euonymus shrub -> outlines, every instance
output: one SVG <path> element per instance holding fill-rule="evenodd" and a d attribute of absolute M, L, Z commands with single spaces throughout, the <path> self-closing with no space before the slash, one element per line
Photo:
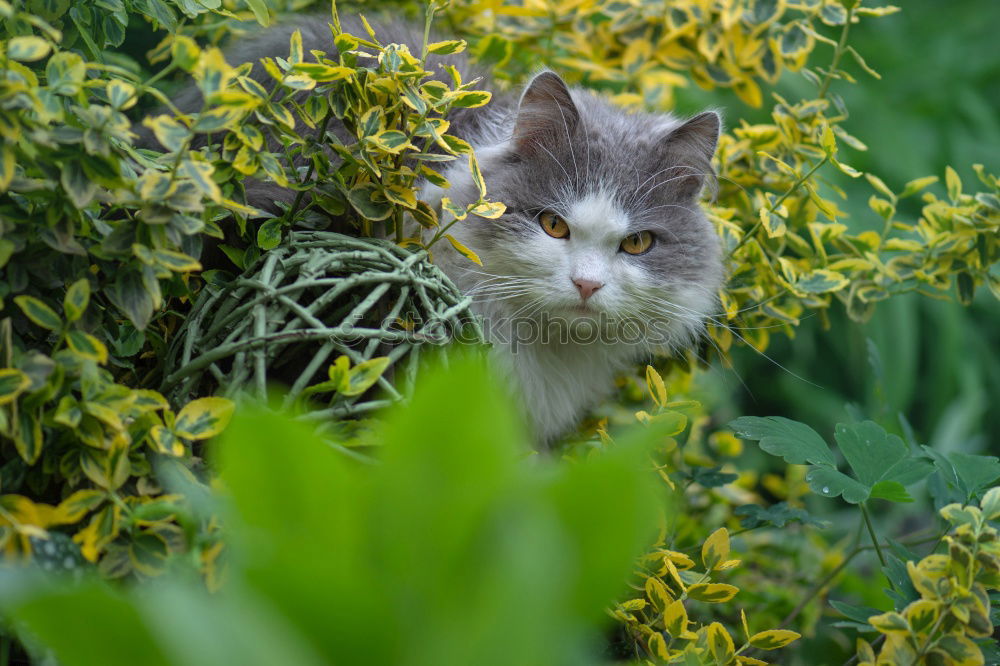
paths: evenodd
<path fill-rule="evenodd" d="M 908 290 L 969 302 L 980 285 L 996 295 L 1000 182 L 983 167 L 974 165 L 972 181 L 955 170 L 893 184 L 850 167 L 852 151 L 866 150 L 865 141 L 843 129 L 849 110 L 837 91 L 857 76 L 876 86 L 871 68 L 849 43 L 850 26 L 898 11 L 856 0 L 674 2 L 670 3 L 533 0 L 519 5 L 471 0 L 383 3 L 386 7 L 449 22 L 460 39 L 425 44 L 419 53 L 380 42 L 377 33 L 347 35 L 333 27 L 329 52 L 306 54 L 293 36 L 286 57 L 257 63 L 276 84 L 268 91 L 247 79 L 248 63 L 227 62 L 219 45 L 286 11 L 306 12 L 311 3 L 276 0 L 179 0 L 36 2 L 0 0 L 0 447 L 0 547 L 9 558 L 41 557 L 45 543 L 74 547 L 105 576 L 139 580 L 160 575 L 179 554 L 196 561 L 212 588 L 220 583 L 219 521 L 191 502 L 209 475 L 198 443 L 224 429 L 233 405 L 210 395 L 172 406 L 159 393 L 166 349 L 198 292 L 249 267 L 294 225 L 322 226 L 330 215 L 352 219 L 359 234 L 387 231 L 401 243 L 416 244 L 398 234 L 407 215 L 430 229 L 435 242 L 469 214 L 496 216 L 503 208 L 487 194 L 469 209 L 427 207 L 412 188 L 419 177 L 440 183 L 437 161 L 461 158 L 476 174 L 474 151 L 446 130 L 449 108 L 487 104 L 489 96 L 449 70 L 431 82 L 424 56 L 467 50 L 502 86 L 518 84 L 541 62 L 629 107 L 669 110 L 679 86 L 730 87 L 748 107 L 768 106 L 767 122 L 750 122 L 734 107 L 715 162 L 720 188 L 709 209 L 728 253 L 731 272 L 710 332 L 720 356 L 739 343 L 764 351 L 774 333 L 792 334 L 805 316 L 842 306 L 855 320 L 865 320 L 880 301 Z M 755 635 L 792 622 L 801 633 L 815 632 L 824 591 L 860 550 L 833 547 L 801 503 L 811 491 L 866 503 L 903 498 L 910 475 L 847 476 L 828 454 L 759 478 L 731 464 L 743 444 L 713 420 L 710 408 L 690 399 L 698 372 L 692 359 L 681 359 L 645 376 L 654 404 L 643 404 L 641 380 L 623 379 L 622 402 L 637 409 L 616 410 L 570 458 L 613 447 L 609 430 L 632 415 L 667 431 L 651 454 L 670 499 L 658 541 L 639 562 L 636 590 L 611 611 L 622 624 L 628 654 L 655 662 L 756 663 Z M 994 481 L 984 465 L 974 480 L 958 460 L 927 452 L 936 502 L 954 490 L 963 504 Z M 246 206 L 244 192 L 250 178 L 285 186 L 302 195 L 273 217 Z M 832 169 L 868 181 L 870 218 L 846 223 Z M 172 107 L 171 90 L 197 84 L 206 95 L 205 107 L 190 115 Z M 787 77 L 804 77 L 811 90 L 800 98 L 777 95 L 774 86 Z M 315 137 L 336 118 L 357 139 L 346 145 Z M 723 551 L 726 538 L 749 566 L 726 569 L 711 554 Z M 770 525 L 808 525 L 794 541 L 771 539 Z M 154 132 L 157 148 L 138 148 L 131 127 L 141 124 Z M 203 267 L 205 243 L 220 244 L 228 263 Z M 920 560 L 916 553 L 899 551 L 899 562 Z M 754 607 L 745 626 L 736 610 Z M 787 570 L 801 577 L 775 582 Z M 783 502 L 767 506 L 763 493 Z"/>

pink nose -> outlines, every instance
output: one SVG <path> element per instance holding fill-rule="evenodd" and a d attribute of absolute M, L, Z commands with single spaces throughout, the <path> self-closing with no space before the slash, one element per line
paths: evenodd
<path fill-rule="evenodd" d="M 603 283 L 590 280 L 580 279 L 571 279 L 577 288 L 583 300 L 585 301 L 590 298 L 593 294 L 595 292 L 603 286 Z"/>

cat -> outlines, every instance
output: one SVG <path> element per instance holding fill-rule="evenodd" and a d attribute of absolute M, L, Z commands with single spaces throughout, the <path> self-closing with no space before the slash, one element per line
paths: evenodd
<path fill-rule="evenodd" d="M 488 106 L 452 113 L 450 132 L 469 142 L 475 149 L 490 199 L 506 203 L 506 212 L 496 221 L 470 216 L 450 229 L 458 241 L 480 257 L 480 267 L 443 242 L 433 248 L 434 261 L 463 292 L 473 297 L 473 310 L 483 318 L 495 364 L 511 383 L 538 441 L 547 446 L 564 434 L 613 390 L 616 376 L 657 352 L 678 353 L 695 346 L 725 278 L 719 238 L 698 204 L 701 190 L 713 178 L 710 164 L 722 126 L 719 114 L 709 110 L 684 121 L 670 114 L 628 113 L 593 93 L 568 85 L 552 70 L 535 74 L 519 94 L 496 91 Z M 237 63 L 287 54 L 289 35 L 300 29 L 306 54 L 312 49 L 336 54 L 325 20 L 312 16 L 272 28 L 229 49 L 226 60 Z M 448 191 L 424 182 L 419 197 L 438 208 L 444 195 L 461 206 L 478 200 L 479 193 L 463 160 L 456 160 L 443 174 L 453 183 Z M 374 25 L 381 42 L 406 43 L 413 53 L 420 53 L 422 31 L 404 22 Z M 276 186 L 248 181 L 250 203 L 272 211 L 275 199 L 290 200 L 293 194 Z M 197 90 L 188 90 L 176 101 L 181 108 L 198 108 Z M 470 77 L 476 75 L 468 61 L 450 55 L 449 61 Z M 363 36 L 360 21 L 344 16 L 344 31 Z M 253 75 L 264 85 L 273 86 L 258 64 Z M 433 57 L 427 68 L 437 70 Z M 477 88 L 489 88 L 489 78 Z"/>

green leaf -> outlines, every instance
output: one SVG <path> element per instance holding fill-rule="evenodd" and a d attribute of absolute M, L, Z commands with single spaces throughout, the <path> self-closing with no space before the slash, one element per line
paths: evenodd
<path fill-rule="evenodd" d="M 81 318 L 89 303 L 90 295 L 90 284 L 88 278 L 82 278 L 72 284 L 67 290 L 63 303 L 63 308 L 68 322 L 74 322 Z"/>
<path fill-rule="evenodd" d="M 61 318 L 47 305 L 39 299 L 28 295 L 22 295 L 14 298 L 14 301 L 22 311 L 32 322 L 41 327 L 46 329 L 55 331 L 61 329 L 63 325 Z"/>
<path fill-rule="evenodd" d="M 835 437 L 841 451 L 860 482 L 869 488 L 882 479 L 886 471 L 909 455 L 909 448 L 897 435 L 887 433 L 885 429 L 873 421 L 866 421 L 856 424 L 836 424 Z"/>
<path fill-rule="evenodd" d="M 255 18 L 260 25 L 266 27 L 270 24 L 270 18 L 268 8 L 265 0 L 246 0 L 247 4 L 253 13 Z"/>
<path fill-rule="evenodd" d="M 800 276 L 795 283 L 796 288 L 809 293 L 826 293 L 838 291 L 849 285 L 850 281 L 847 277 L 840 273 L 824 269 L 815 269 L 806 274 Z"/>
<path fill-rule="evenodd" d="M 870 493 L 870 497 L 883 499 L 894 502 L 901 503 L 913 502 L 914 500 L 908 493 L 903 485 L 896 481 L 885 480 L 875 483 L 871 488 Z"/>
<path fill-rule="evenodd" d="M 817 467 L 812 468 L 807 474 L 806 480 L 812 490 L 818 494 L 827 497 L 834 497 L 842 495 L 844 500 L 853 504 L 857 504 L 869 498 L 869 488 L 855 480 L 836 470 L 828 467 Z"/>
<path fill-rule="evenodd" d="M 279 245 L 281 241 L 284 222 L 283 218 L 272 218 L 264 223 L 258 230 L 257 237 L 257 246 L 264 250 L 269 250 L 273 249 Z"/>
<path fill-rule="evenodd" d="M 178 413 L 174 427 L 175 432 L 185 438 L 196 440 L 206 439 L 214 436 L 223 431 L 231 418 L 236 405 L 229 399 L 218 397 L 208 397 L 191 401 Z"/>
<path fill-rule="evenodd" d="M 743 517 L 740 523 L 741 528 L 752 529 L 766 524 L 770 524 L 780 528 L 793 521 L 799 521 L 806 525 L 822 528 L 829 527 L 829 522 L 815 519 L 804 509 L 789 506 L 786 502 L 780 502 L 768 508 L 752 504 L 743 505 L 738 507 L 734 510 L 734 515 Z"/>
<path fill-rule="evenodd" d="M 44 442 L 41 419 L 41 414 L 34 414 L 27 409 L 19 409 L 13 435 L 15 447 L 22 459 L 30 465 L 35 463 L 41 454 Z"/>
<path fill-rule="evenodd" d="M 37 36 L 32 35 L 28 36 L 19 36 L 11 38 L 7 43 L 6 55 L 11 59 L 19 61 L 30 62 L 39 60 L 44 58 L 51 52 L 51 46 L 47 41 Z"/>
<path fill-rule="evenodd" d="M 167 544 L 162 537 L 150 531 L 144 531 L 133 536 L 129 544 L 129 559 L 137 572 L 150 576 L 156 576 L 163 571 L 169 551 Z"/>
<path fill-rule="evenodd" d="M 13 147 L 5 142 L 0 149 L 0 193 L 5 192 L 11 183 L 16 171 L 16 156 Z"/>
<path fill-rule="evenodd" d="M 864 624 L 868 624 L 868 618 L 879 613 L 879 610 L 871 607 L 863 606 L 857 606 L 834 600 L 830 600 L 830 605 L 843 615 L 856 622 Z"/>
<path fill-rule="evenodd" d="M 739 418 L 729 423 L 728 427 L 739 437 L 750 440 L 759 440 L 759 445 L 765 452 L 781 457 L 789 464 L 803 464 L 810 463 L 832 467 L 836 464 L 832 452 L 822 438 L 810 426 L 782 417 L 748 417 Z"/>
<path fill-rule="evenodd" d="M 421 372 L 411 400 L 388 415 L 379 436 L 379 465 L 359 465 L 300 420 L 241 409 L 217 446 L 223 481 L 238 515 L 226 521 L 235 543 L 246 543 L 239 560 L 255 584 L 332 663 L 394 664 L 401 652 L 444 630 L 449 652 L 456 650 L 467 663 L 485 663 L 497 645 L 504 645 L 501 664 L 556 664 L 568 653 L 583 654 L 603 623 L 603 606 L 616 594 L 656 528 L 656 479 L 648 470 L 649 447 L 662 435 L 654 427 L 617 438 L 615 445 L 568 465 L 554 458 L 525 464 L 527 436 L 501 382 L 488 373 L 482 358 L 466 359 L 450 354 L 448 368 L 431 367 Z M 386 614 L 383 599 L 394 599 L 399 590 L 419 613 Z M 462 582 L 476 579 L 486 585 L 481 594 L 441 594 L 441 590 L 464 590 Z M 323 609 L 341 619 L 331 624 L 318 611 Z"/>
<path fill-rule="evenodd" d="M 60 181 L 65 191 L 76 208 L 83 209 L 90 204 L 97 192 L 97 183 L 88 177 L 83 169 L 82 162 L 78 160 L 63 162 Z"/>
<path fill-rule="evenodd" d="M 0 603 L 5 613 L 30 630 L 32 637 L 52 650 L 56 659 L 67 666 L 126 666 L 140 664 L 147 666 L 171 666 L 176 663 L 169 658 L 138 609 L 124 598 L 124 592 L 116 591 L 105 583 L 87 580 L 70 587 L 60 585 L 50 576 L 16 570 L 0 571 Z M 78 622 L 81 617 L 86 617 L 88 622 Z"/>
<path fill-rule="evenodd" d="M 882 480 L 888 480 L 895 481 L 904 486 L 909 486 L 925 478 L 934 471 L 934 465 L 925 459 L 916 457 L 911 455 L 887 469 L 881 477 Z"/>
<path fill-rule="evenodd" d="M 375 184 L 365 183 L 357 186 L 348 193 L 348 200 L 358 213 L 367 220 L 378 221 L 388 218 L 393 213 L 393 207 L 381 194 Z"/>
<path fill-rule="evenodd" d="M 154 307 L 153 295 L 147 291 L 140 274 L 133 270 L 120 270 L 113 286 L 105 292 L 111 300 L 131 321 L 137 330 L 143 331 L 151 319 Z"/>
<path fill-rule="evenodd" d="M 1000 459 L 994 456 L 985 456 L 955 452 L 947 454 L 947 458 L 952 464 L 958 477 L 964 484 L 968 491 L 969 499 L 983 489 L 989 487 L 992 483 L 1000 478 Z"/>

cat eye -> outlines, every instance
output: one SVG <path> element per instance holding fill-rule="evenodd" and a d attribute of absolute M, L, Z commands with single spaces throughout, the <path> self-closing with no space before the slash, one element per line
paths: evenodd
<path fill-rule="evenodd" d="M 623 239 L 620 246 L 621 250 L 629 254 L 638 255 L 645 253 L 652 247 L 654 241 L 654 237 L 652 233 L 648 231 L 641 231 L 630 235 Z"/>
<path fill-rule="evenodd" d="M 570 231 L 568 225 L 563 218 L 549 211 L 544 211 L 539 216 L 539 222 L 543 230 L 549 235 L 555 238 L 568 238 Z"/>

